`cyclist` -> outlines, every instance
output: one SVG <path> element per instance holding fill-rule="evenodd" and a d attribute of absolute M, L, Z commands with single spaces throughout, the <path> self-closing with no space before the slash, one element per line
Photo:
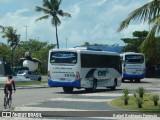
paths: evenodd
<path fill-rule="evenodd" d="M 15 84 L 13 78 L 12 80 L 12 75 L 8 75 L 8 77 L 6 81 L 5 80 L 4 93 L 5 95 L 9 94 L 7 92 L 8 89 L 10 92 L 10 97 L 11 99 L 12 91 L 12 85 L 14 89 L 15 92 L 16 88 L 15 90 Z"/>

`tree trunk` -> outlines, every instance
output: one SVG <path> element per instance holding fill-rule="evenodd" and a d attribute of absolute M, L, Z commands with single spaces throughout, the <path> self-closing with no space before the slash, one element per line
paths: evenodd
<path fill-rule="evenodd" d="M 142 104 L 138 104 L 138 108 L 142 108 Z"/>
<path fill-rule="evenodd" d="M 158 106 L 158 101 L 155 101 L 154 104 L 156 106 Z"/>
<path fill-rule="evenodd" d="M 57 43 L 57 47 L 59 50 L 59 45 L 58 36 L 57 29 L 57 25 L 55 26 L 56 28 L 56 37 Z"/>
<path fill-rule="evenodd" d="M 11 67 L 13 71 L 13 47 L 11 47 Z"/>
<path fill-rule="evenodd" d="M 125 105 L 128 105 L 128 101 L 126 99 L 124 102 Z"/>

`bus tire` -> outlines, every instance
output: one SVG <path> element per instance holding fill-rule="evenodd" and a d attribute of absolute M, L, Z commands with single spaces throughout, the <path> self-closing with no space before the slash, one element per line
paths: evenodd
<path fill-rule="evenodd" d="M 130 79 L 130 82 L 133 83 L 133 79 Z"/>
<path fill-rule="evenodd" d="M 40 78 L 39 76 L 38 81 L 41 81 L 41 77 Z"/>
<path fill-rule="evenodd" d="M 73 87 L 63 87 L 63 91 L 67 93 L 73 92 Z"/>
<path fill-rule="evenodd" d="M 96 92 L 97 84 L 97 80 L 95 78 L 93 81 L 93 85 L 91 89 L 93 91 L 91 92 Z"/>
<path fill-rule="evenodd" d="M 85 88 L 86 93 L 87 92 L 91 92 L 91 88 Z"/>
<path fill-rule="evenodd" d="M 111 90 L 115 90 L 117 85 L 117 79 L 114 80 L 114 85 L 110 87 Z"/>
<path fill-rule="evenodd" d="M 135 81 L 136 83 L 140 83 L 140 79 L 135 79 Z"/>
<path fill-rule="evenodd" d="M 121 80 L 121 81 L 123 84 L 125 80 L 124 79 L 123 77 Z"/>

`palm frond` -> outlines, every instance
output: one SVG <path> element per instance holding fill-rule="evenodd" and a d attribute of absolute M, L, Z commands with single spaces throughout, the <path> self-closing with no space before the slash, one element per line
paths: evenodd
<path fill-rule="evenodd" d="M 123 29 L 127 27 L 132 20 L 136 20 L 137 19 L 141 21 L 139 22 L 144 22 L 148 20 L 149 22 L 151 19 L 155 21 L 156 19 L 153 18 L 157 18 L 155 17 L 159 16 L 160 10 L 160 5 L 159 7 L 160 3 L 160 0 L 154 0 L 137 9 L 130 13 L 128 17 L 120 24 L 120 26 L 117 31 L 118 32 L 122 31 Z"/>
<path fill-rule="evenodd" d="M 52 18 L 51 21 L 52 25 L 54 26 L 58 26 L 62 23 L 61 22 L 57 16 L 54 17 L 56 18 Z"/>
<path fill-rule="evenodd" d="M 58 0 L 50 0 L 50 3 L 54 6 L 60 5 Z"/>
<path fill-rule="evenodd" d="M 61 0 L 51 0 L 51 4 L 53 5 L 55 11 L 58 11 L 59 9 L 60 3 L 61 5 Z"/>
<path fill-rule="evenodd" d="M 44 12 L 45 14 L 49 14 L 50 12 L 50 10 L 43 7 L 36 6 L 36 9 L 34 9 L 38 12 Z"/>
<path fill-rule="evenodd" d="M 59 15 L 63 17 L 63 16 L 67 17 L 71 17 L 71 14 L 67 13 L 68 12 L 63 12 L 63 10 L 59 10 L 58 12 L 58 16 Z"/>
<path fill-rule="evenodd" d="M 51 3 L 47 0 L 43 0 L 43 7 L 50 9 L 52 9 L 52 4 L 49 4 Z"/>
<path fill-rule="evenodd" d="M 2 30 L 3 33 L 4 29 L 4 28 L 1 24 L 0 27 Z"/>
<path fill-rule="evenodd" d="M 8 27 L 4 27 L 4 31 L 2 31 L 2 38 L 7 38 L 7 43 L 12 47 L 16 47 L 18 44 L 20 40 L 20 36 L 15 33 L 18 32 L 14 29 L 12 29 L 14 28 L 10 26 Z"/>
<path fill-rule="evenodd" d="M 43 16 L 35 20 L 38 21 L 44 19 L 48 19 L 49 17 L 49 15 L 44 15 L 46 16 Z"/>
<path fill-rule="evenodd" d="M 63 0 L 61 0 L 58 1 L 58 5 L 59 7 L 62 1 Z"/>
<path fill-rule="evenodd" d="M 152 58 L 150 57 L 157 54 L 156 41 L 156 36 L 155 38 L 156 31 L 159 31 L 160 29 L 159 27 L 160 23 L 160 16 L 157 20 L 149 33 L 146 38 L 140 46 L 139 48 L 141 51 L 141 52 L 145 53 L 145 54 L 147 58 Z"/>

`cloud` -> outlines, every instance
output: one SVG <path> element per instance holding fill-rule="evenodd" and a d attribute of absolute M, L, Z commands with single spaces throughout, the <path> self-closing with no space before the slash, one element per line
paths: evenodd
<path fill-rule="evenodd" d="M 103 4 L 98 4 L 102 6 L 97 6 L 96 10 L 94 5 L 97 0 L 95 1 L 91 0 L 93 1 L 87 0 L 86 3 L 80 4 L 77 5 L 80 10 L 76 15 L 76 19 L 72 19 L 68 21 L 67 22 L 65 27 L 69 29 L 65 32 L 68 32 L 64 35 L 67 36 L 68 40 L 72 41 L 71 44 L 75 40 L 77 45 L 81 45 L 85 42 L 94 43 L 111 44 L 119 43 L 120 45 L 124 45 L 124 44 L 120 39 L 124 37 L 132 37 L 132 33 L 136 30 L 143 30 L 147 28 L 143 25 L 141 25 L 133 23 L 126 29 L 121 33 L 116 32 L 121 22 L 122 21 L 127 17 L 130 12 L 141 6 L 142 6 L 142 2 L 135 2 L 137 3 L 133 2 L 135 1 L 129 2 L 115 0 L 111 1 L 103 1 Z"/>
<path fill-rule="evenodd" d="M 61 24 L 58 28 L 58 32 L 59 38 L 60 48 L 66 47 L 66 38 L 68 43 L 68 47 L 72 47 L 77 46 L 84 44 L 84 42 L 104 44 L 113 44 L 117 43 L 123 45 L 122 41 L 120 39 L 124 37 L 132 37 L 132 33 L 136 30 L 142 30 L 147 29 L 147 25 L 140 25 L 136 23 L 132 23 L 129 27 L 120 33 L 116 33 L 117 30 L 121 22 L 127 17 L 130 12 L 143 5 L 146 2 L 140 1 L 135 2 L 134 0 L 129 1 L 127 0 L 118 1 L 120 0 L 78 0 L 74 1 L 74 0 L 68 1 L 63 1 L 64 11 L 66 11 L 72 15 L 72 18 L 64 18 L 60 17 Z M 48 41 L 50 43 L 56 44 L 55 29 L 50 23 L 50 19 L 46 20 L 42 20 L 37 22 L 34 21 L 44 14 L 38 13 L 33 10 L 37 4 L 39 4 L 42 2 L 35 2 L 31 1 L 26 4 L 22 0 L 23 7 L 6 13 L 1 16 L 0 20 L 0 24 L 7 26 L 12 26 L 16 29 L 18 34 L 21 34 L 21 39 L 25 41 L 26 30 L 24 26 L 29 26 L 27 27 L 28 33 L 28 38 L 32 38 L 37 39 L 44 41 Z"/>
<path fill-rule="evenodd" d="M 0 0 L 0 4 L 3 3 L 8 3 L 12 1 L 13 0 Z"/>
<path fill-rule="evenodd" d="M 38 18 L 37 14 L 30 16 L 26 16 L 23 14 L 30 11 L 27 9 L 21 9 L 14 12 L 10 12 L 8 13 L 0 19 L 0 23 L 4 26 L 11 26 L 15 29 L 17 29 L 17 34 L 20 34 L 21 36 L 21 40 L 26 40 L 26 30 L 25 26 L 27 26 L 27 33 L 28 39 L 36 39 L 38 38 L 44 41 L 49 41 L 53 37 L 51 32 L 53 32 L 53 28 L 50 23 L 50 21 L 46 20 L 38 21 L 40 22 L 36 22 L 34 21 Z M 4 41 L 2 38 L 0 41 Z"/>
<path fill-rule="evenodd" d="M 100 6 L 104 4 L 106 4 L 104 3 L 108 0 L 97 0 L 99 1 L 96 0 L 95 2 L 91 1 L 93 2 L 92 6 L 95 7 Z"/>
<path fill-rule="evenodd" d="M 75 19 L 78 15 L 80 12 L 80 5 L 78 4 L 76 4 L 70 8 L 70 12 L 73 19 Z"/>

